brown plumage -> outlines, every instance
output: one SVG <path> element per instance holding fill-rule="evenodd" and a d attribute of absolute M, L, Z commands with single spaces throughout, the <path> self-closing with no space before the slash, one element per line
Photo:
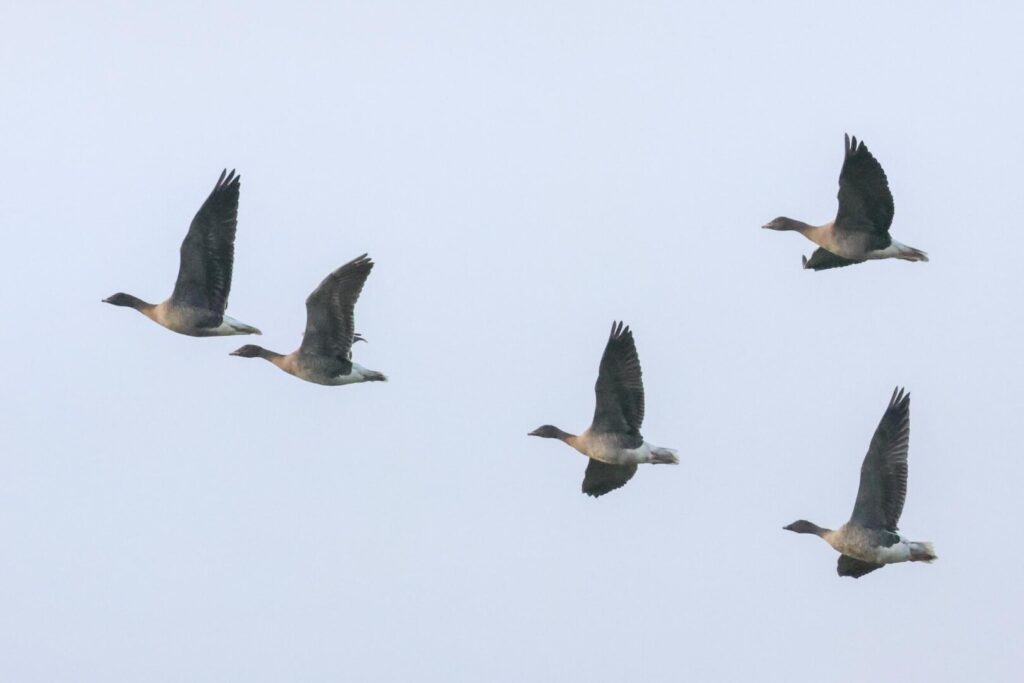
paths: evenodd
<path fill-rule="evenodd" d="M 623 486 L 634 476 L 638 463 L 679 464 L 673 449 L 652 446 L 644 441 L 640 431 L 644 417 L 644 392 L 641 369 L 632 332 L 621 322 L 614 322 L 600 364 L 595 389 L 596 406 L 591 426 L 580 435 L 571 434 L 551 425 L 544 425 L 528 435 L 561 440 L 587 456 L 589 460 L 582 486 L 583 493 L 597 497 Z"/>
<path fill-rule="evenodd" d="M 307 321 L 301 345 L 295 352 L 284 355 L 253 345 L 246 345 L 229 354 L 235 356 L 264 358 L 284 371 L 308 382 L 330 386 L 371 381 L 386 381 L 386 377 L 379 372 L 363 368 L 351 361 L 351 348 L 354 342 L 363 338 L 354 332 L 354 308 L 374 263 L 367 255 L 363 254 L 335 270 L 324 279 L 306 299 Z"/>
<path fill-rule="evenodd" d="M 836 530 L 823 528 L 805 520 L 799 520 L 783 528 L 792 532 L 818 535 L 841 553 L 837 566 L 838 575 L 858 578 L 887 564 L 909 561 L 930 562 L 937 558 L 931 543 L 910 541 L 899 534 L 898 525 L 906 497 L 910 422 L 909 414 L 910 396 L 897 386 L 883 416 L 873 435 L 868 451 L 862 462 L 859 487 L 853 511 L 848 522 Z"/>
<path fill-rule="evenodd" d="M 219 336 L 249 334 L 260 334 L 259 330 L 225 315 L 231 285 L 241 177 L 224 169 L 210 194 L 194 217 L 180 248 L 179 271 L 174 289 L 170 297 L 162 303 L 153 305 L 126 293 L 117 293 L 103 301 L 118 306 L 134 308 L 159 324 L 173 331 L 190 336 Z"/>
<path fill-rule="evenodd" d="M 846 134 L 844 160 L 839 178 L 838 207 L 836 217 L 832 222 L 816 226 L 785 217 L 777 218 L 762 227 L 767 229 L 799 232 L 819 246 L 810 258 L 802 257 L 804 269 L 823 270 L 847 266 L 873 259 L 895 258 L 912 261 L 928 261 L 926 252 L 896 242 L 888 233 L 894 217 L 894 202 L 884 170 L 862 141 Z"/>

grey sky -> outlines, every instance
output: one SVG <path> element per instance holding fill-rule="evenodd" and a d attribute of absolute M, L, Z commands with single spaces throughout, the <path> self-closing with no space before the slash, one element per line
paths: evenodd
<path fill-rule="evenodd" d="M 7 681 L 346 681 L 1010 680 L 1021 667 L 1020 459 L 1015 426 L 1024 407 L 1019 389 L 1022 114 L 1020 8 L 1012 3 L 771 3 L 424 3 L 298 4 L 9 2 L 1 8 L 0 214 L 7 243 L 0 296 L 6 329 L 0 471 L 0 679 Z M 387 373 L 390 383 L 325 389 L 298 381 L 265 364 L 226 356 L 244 340 L 183 338 L 99 299 L 121 290 L 155 302 L 170 294 L 187 224 L 225 166 L 243 175 L 230 315 L 263 329 L 262 345 L 287 353 L 299 344 L 306 296 L 330 270 L 367 250 L 377 263 L 356 310 L 358 363 Z M 895 384 L 913 393 L 909 490 L 901 527 L 910 539 L 935 542 L 938 563 L 891 566 L 855 582 L 835 576 L 836 554 L 819 541 L 780 530 L 798 517 L 838 526 L 852 510 L 860 461 Z M 643 467 L 629 485 L 596 501 L 578 493 L 586 461 L 562 445 L 525 436 L 543 422 L 578 431 L 590 423 L 597 366 L 612 319 L 632 325 L 646 379 L 646 438 L 680 450 L 680 467 Z M 820 223 L 833 217 L 844 131 L 862 137 L 888 173 L 896 204 L 893 236 L 930 253 L 931 263 L 880 262 L 818 274 L 799 269 L 811 242 L 758 228 L 779 214 Z"/>

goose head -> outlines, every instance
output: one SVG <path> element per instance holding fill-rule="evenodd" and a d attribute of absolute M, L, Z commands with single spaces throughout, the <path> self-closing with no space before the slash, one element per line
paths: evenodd
<path fill-rule="evenodd" d="M 762 226 L 762 229 L 768 229 L 778 231 L 789 231 L 798 230 L 805 224 L 786 217 L 777 217 L 768 223 Z"/>
<path fill-rule="evenodd" d="M 102 300 L 102 302 L 117 306 L 130 307 L 139 310 L 146 308 L 152 307 L 152 305 L 139 299 L 132 295 L 121 292 L 118 292 Z"/>
<path fill-rule="evenodd" d="M 262 347 L 254 344 L 247 344 L 230 353 L 229 355 L 250 358 L 256 357 L 267 358 L 273 353 Z"/>
<path fill-rule="evenodd" d="M 544 425 L 532 431 L 527 435 L 545 438 L 552 438 L 564 440 L 573 435 L 571 435 L 552 425 Z"/>
<path fill-rule="evenodd" d="M 829 531 L 806 520 L 798 520 L 782 528 L 784 529 L 798 533 L 811 534 L 821 536 Z"/>

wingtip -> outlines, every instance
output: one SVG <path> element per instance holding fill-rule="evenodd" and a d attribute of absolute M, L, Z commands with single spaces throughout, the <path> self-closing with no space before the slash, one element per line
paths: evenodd
<path fill-rule="evenodd" d="M 610 334 L 610 339 L 617 339 L 629 336 L 631 335 L 630 327 L 623 322 L 625 321 L 613 321 Z"/>
<path fill-rule="evenodd" d="M 240 175 L 236 174 L 236 169 L 232 168 L 229 172 L 226 166 L 222 171 L 215 186 L 215 191 L 231 187 L 240 187 Z"/>
<path fill-rule="evenodd" d="M 846 152 L 848 156 L 858 153 L 860 150 L 866 148 L 862 140 L 859 141 L 856 135 L 852 135 L 845 133 L 844 135 Z"/>
<path fill-rule="evenodd" d="M 364 253 L 339 267 L 334 273 L 338 273 L 347 268 L 365 268 L 369 271 L 372 270 L 375 264 L 371 257 L 369 257 L 368 253 Z"/>
<path fill-rule="evenodd" d="M 905 387 L 901 387 L 897 385 L 894 389 L 890 402 L 890 407 L 900 407 L 909 406 L 910 396 L 910 392 L 906 391 Z"/>

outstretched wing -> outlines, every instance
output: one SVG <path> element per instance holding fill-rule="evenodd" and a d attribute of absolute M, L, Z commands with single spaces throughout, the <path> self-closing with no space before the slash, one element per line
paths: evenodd
<path fill-rule="evenodd" d="M 885 565 L 866 562 L 845 555 L 841 555 L 838 560 L 837 572 L 839 576 L 849 576 L 854 578 L 858 578 L 884 566 Z"/>
<path fill-rule="evenodd" d="M 354 307 L 374 263 L 365 253 L 340 267 L 327 276 L 306 300 L 307 322 L 300 352 L 347 363 L 351 357 L 351 347 L 355 337 L 354 326 Z"/>
<path fill-rule="evenodd" d="M 632 333 L 622 322 L 613 323 L 610 335 L 600 363 L 599 374 L 595 387 L 596 397 L 596 408 L 591 428 L 596 431 L 629 434 L 639 437 L 644 415 L 644 394 L 641 369 Z"/>
<path fill-rule="evenodd" d="M 590 496 L 597 497 L 624 486 L 634 475 L 637 470 L 637 464 L 621 465 L 608 464 L 594 459 L 590 459 L 587 467 L 584 480 L 582 484 L 582 492 Z"/>
<path fill-rule="evenodd" d="M 894 216 L 894 202 L 884 170 L 862 142 L 847 135 L 845 139 L 845 158 L 840 175 L 838 196 L 839 204 L 835 227 L 840 230 L 887 234 Z"/>
<path fill-rule="evenodd" d="M 868 528 L 895 532 L 904 506 L 908 473 L 909 423 L 909 395 L 897 387 L 885 412 L 876 430 L 862 465 L 859 490 L 850 521 Z"/>
<path fill-rule="evenodd" d="M 834 254 L 823 248 L 818 248 L 812 254 L 811 258 L 802 257 L 804 269 L 811 269 L 815 271 L 847 266 L 864 262 L 861 260 L 849 260 Z"/>
<path fill-rule="evenodd" d="M 195 216 L 180 249 L 180 267 L 172 298 L 175 303 L 183 304 L 215 313 L 218 317 L 222 316 L 226 308 L 231 285 L 240 185 L 240 178 L 233 169 L 229 175 L 225 169 L 212 191 Z M 220 324 L 219 320 L 211 321 L 214 326 Z"/>

